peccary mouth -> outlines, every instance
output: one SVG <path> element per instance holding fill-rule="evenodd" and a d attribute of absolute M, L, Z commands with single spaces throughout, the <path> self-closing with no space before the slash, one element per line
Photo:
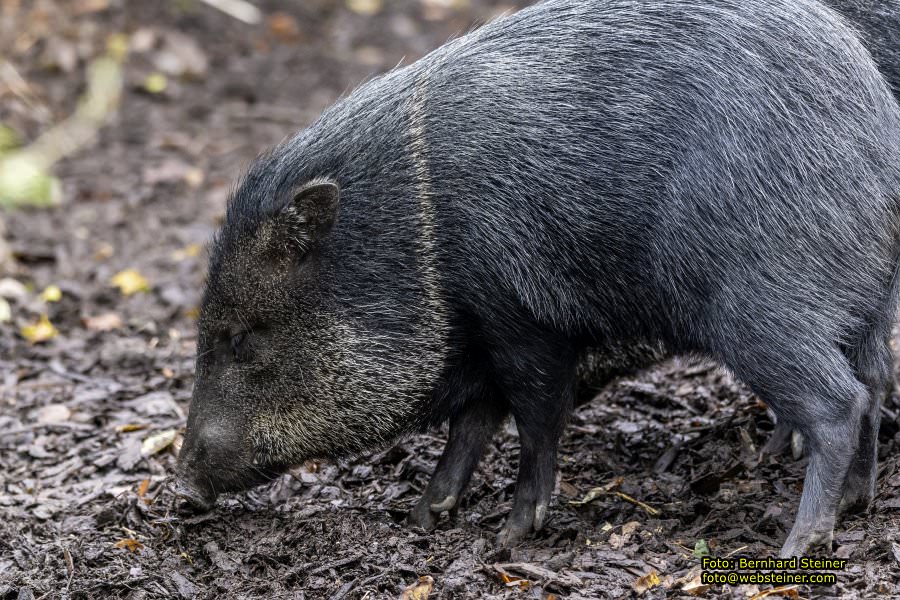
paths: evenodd
<path fill-rule="evenodd" d="M 228 478 L 214 482 L 207 478 L 206 484 L 198 482 L 195 478 L 183 475 L 178 476 L 172 487 L 174 494 L 179 498 L 186 501 L 193 509 L 199 512 L 206 512 L 212 509 L 220 492 L 236 492 L 250 489 L 272 481 L 280 476 L 287 469 L 279 466 L 268 466 L 264 468 L 258 467 L 247 473 L 242 473 L 240 478 Z"/>
<path fill-rule="evenodd" d="M 202 489 L 183 478 L 179 478 L 174 482 L 173 491 L 177 497 L 186 501 L 191 507 L 200 512 L 207 512 L 214 506 L 217 495 L 212 489 L 206 488 Z"/>

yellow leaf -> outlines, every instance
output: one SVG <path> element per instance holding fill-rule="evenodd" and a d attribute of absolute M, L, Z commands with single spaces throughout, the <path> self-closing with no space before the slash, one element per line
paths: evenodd
<path fill-rule="evenodd" d="M 399 600 L 426 600 L 432 591 L 434 583 L 434 579 L 430 576 L 420 576 L 417 582 L 407 587 L 402 593 Z"/>
<path fill-rule="evenodd" d="M 61 186 L 58 179 L 48 173 L 41 158 L 32 155 L 24 151 L 7 155 L 0 159 L 0 206 L 52 206 L 58 204 L 61 197 Z"/>
<path fill-rule="evenodd" d="M 142 430 L 147 428 L 149 426 L 146 424 L 124 424 L 116 427 L 116 431 L 123 433 L 137 431 Z"/>
<path fill-rule="evenodd" d="M 57 302 L 61 300 L 62 296 L 62 292 L 58 286 L 52 285 L 45 288 L 39 297 L 46 302 Z"/>
<path fill-rule="evenodd" d="M 131 552 L 135 552 L 144 547 L 142 543 L 134 539 L 130 538 L 126 538 L 120 540 L 113 544 L 115 548 L 123 549 L 127 549 Z"/>
<path fill-rule="evenodd" d="M 22 327 L 20 333 L 25 339 L 34 344 L 49 340 L 57 336 L 59 332 L 48 319 L 47 315 L 41 315 L 40 319 L 33 324 Z"/>
<path fill-rule="evenodd" d="M 655 587 L 660 585 L 661 582 L 657 572 L 655 570 L 651 570 L 650 572 L 636 579 L 632 584 L 635 591 L 639 595 Z"/>
<path fill-rule="evenodd" d="M 370 16 L 374 15 L 381 11 L 383 4 L 382 0 L 347 0 L 346 3 L 348 8 L 352 11 L 361 15 Z"/>
<path fill-rule="evenodd" d="M 149 283 L 140 272 L 135 269 L 127 269 L 116 274 L 111 280 L 112 285 L 119 288 L 122 294 L 126 296 L 132 295 L 138 292 L 147 292 L 150 288 Z"/>
<path fill-rule="evenodd" d="M 126 34 L 120 33 L 114 33 L 107 38 L 106 42 L 107 50 L 107 54 L 117 62 L 122 62 L 128 56 L 130 42 L 129 38 Z"/>
<path fill-rule="evenodd" d="M 0 155 L 6 152 L 13 150 L 21 145 L 21 140 L 17 132 L 10 127 L 0 122 Z"/>
<path fill-rule="evenodd" d="M 163 92 L 167 87 L 168 82 L 166 77 L 163 73 L 155 72 L 147 76 L 144 81 L 143 86 L 146 91 L 152 94 L 158 94 Z"/>
<path fill-rule="evenodd" d="M 155 434 L 148 437 L 142 442 L 141 451 L 142 456 L 148 457 L 159 452 L 172 444 L 178 431 L 174 429 L 169 429 Z"/>
<path fill-rule="evenodd" d="M 171 256 L 173 261 L 181 262 L 188 258 L 198 257 L 202 250 L 202 246 L 199 244 L 191 244 L 173 252 Z"/>

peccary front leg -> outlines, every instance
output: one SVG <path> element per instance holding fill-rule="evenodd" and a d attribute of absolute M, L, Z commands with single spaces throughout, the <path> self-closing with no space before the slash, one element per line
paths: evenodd
<path fill-rule="evenodd" d="M 433 528 L 440 513 L 447 511 L 455 511 L 476 467 L 493 435 L 508 413 L 507 406 L 497 398 L 491 396 L 470 399 L 451 420 L 449 439 L 432 477 L 425 491 L 408 518 L 410 523 L 428 529 Z"/>
<path fill-rule="evenodd" d="M 535 348 L 520 347 L 518 353 L 498 362 L 497 369 L 502 375 L 503 394 L 508 400 L 517 425 L 520 441 L 520 451 L 517 483 L 511 512 L 497 539 L 499 545 L 513 545 L 531 532 L 540 530 L 544 523 L 555 482 L 556 464 L 558 443 L 568 415 L 574 402 L 575 356 L 566 349 L 548 344 L 539 351 Z"/>
<path fill-rule="evenodd" d="M 538 531 L 543 527 L 555 481 L 558 440 L 564 417 L 559 411 L 553 411 L 557 414 L 547 415 L 547 421 L 517 419 L 517 425 L 521 442 L 517 483 L 512 509 L 506 522 L 497 537 L 497 544 L 504 546 L 514 545 L 533 531 Z M 540 426 L 546 426 L 547 431 L 539 431 Z M 554 436 L 552 430 L 557 430 Z"/>

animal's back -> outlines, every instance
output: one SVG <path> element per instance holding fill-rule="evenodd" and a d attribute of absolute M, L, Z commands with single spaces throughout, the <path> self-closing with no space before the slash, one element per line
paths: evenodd
<path fill-rule="evenodd" d="M 767 293 L 749 295 L 796 309 L 817 305 L 809 314 L 831 330 L 862 318 L 862 307 L 883 301 L 884 282 L 894 266 L 877 262 L 896 245 L 897 193 L 900 188 L 900 110 L 863 46 L 838 17 L 815 1 L 668 0 L 652 3 L 552 0 L 472 33 L 429 56 L 415 74 L 416 110 L 422 114 L 421 143 L 429 159 L 428 171 L 444 233 L 447 264 L 464 264 L 459 281 L 495 280 L 542 319 L 572 331 L 584 328 L 600 336 L 663 335 L 688 346 L 699 336 L 697 316 L 718 308 L 764 315 L 768 306 L 738 307 L 750 286 L 767 288 Z M 456 253 L 478 248 L 479 261 L 460 261 Z"/>

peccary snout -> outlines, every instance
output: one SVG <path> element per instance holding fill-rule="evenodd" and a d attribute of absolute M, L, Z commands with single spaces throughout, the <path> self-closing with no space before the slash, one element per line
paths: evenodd
<path fill-rule="evenodd" d="M 175 492 L 196 508 L 205 511 L 211 509 L 219 493 L 254 486 L 272 479 L 274 474 L 254 464 L 252 454 L 239 430 L 217 421 L 209 421 L 190 428 L 179 456 Z"/>

